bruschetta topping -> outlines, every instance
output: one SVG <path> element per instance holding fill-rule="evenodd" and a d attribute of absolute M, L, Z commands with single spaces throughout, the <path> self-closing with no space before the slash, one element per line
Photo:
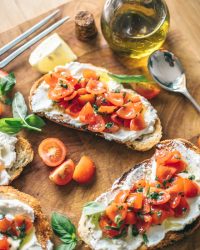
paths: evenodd
<path fill-rule="evenodd" d="M 68 73 L 63 75 L 62 72 L 55 72 L 45 75 L 44 80 L 50 87 L 48 93 L 48 97 L 59 105 L 69 115 L 74 118 L 78 118 L 82 123 L 86 124 L 88 130 L 101 133 L 103 132 L 114 133 L 118 131 L 122 127 L 129 130 L 139 131 L 145 129 L 146 125 L 144 117 L 145 108 L 139 96 L 133 93 L 123 92 L 122 90 L 116 91 L 109 91 L 108 86 L 94 70 L 86 69 L 82 69 L 82 77 L 78 79 Z"/>
<path fill-rule="evenodd" d="M 105 237 L 112 238 L 120 238 L 127 235 L 129 226 L 131 225 L 134 235 L 141 234 L 145 234 L 151 226 L 162 224 L 165 219 L 172 217 L 176 218 L 179 217 L 183 217 L 190 211 L 189 198 L 193 198 L 198 196 L 200 190 L 199 186 L 195 181 L 193 176 L 185 177 L 181 176 L 181 173 L 185 172 L 188 166 L 181 154 L 178 150 L 169 151 L 165 150 L 158 150 L 155 155 L 156 171 L 156 176 L 155 180 L 149 180 L 141 179 L 134 183 L 130 190 L 121 190 L 109 204 L 99 218 L 99 226 Z"/>

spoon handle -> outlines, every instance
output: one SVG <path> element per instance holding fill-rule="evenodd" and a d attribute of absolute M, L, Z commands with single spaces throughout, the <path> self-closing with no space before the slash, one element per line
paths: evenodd
<path fill-rule="evenodd" d="M 189 90 L 185 90 L 183 93 L 185 96 L 186 97 L 189 99 L 196 109 L 200 112 L 200 106 L 196 101 L 191 95 L 188 91 Z"/>

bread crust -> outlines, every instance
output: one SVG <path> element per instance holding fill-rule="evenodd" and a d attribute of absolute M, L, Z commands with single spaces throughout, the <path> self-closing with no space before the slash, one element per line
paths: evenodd
<path fill-rule="evenodd" d="M 10 198 L 16 199 L 30 206 L 34 210 L 35 220 L 34 224 L 36 231 L 36 235 L 39 242 L 44 250 L 46 250 L 47 242 L 47 241 L 51 239 L 52 235 L 52 231 L 48 221 L 47 218 L 42 211 L 39 201 L 33 197 L 29 195 L 19 191 L 10 186 L 0 186 L 0 196 L 3 195 Z"/>
<path fill-rule="evenodd" d="M 144 244 L 136 250 L 157 250 L 170 245 L 176 242 L 177 241 L 184 239 L 184 237 L 190 235 L 200 227 L 200 215 L 193 223 L 186 225 L 184 229 L 179 231 L 170 231 L 166 233 L 165 238 L 161 241 L 157 245 L 152 247 L 148 247 Z M 150 164 L 151 160 L 151 158 L 137 164 L 132 168 L 126 172 L 115 182 L 114 187 L 109 190 L 108 191 L 108 192 L 112 192 L 118 190 L 117 186 L 126 180 L 127 176 L 135 169 L 145 165 L 146 166 Z M 175 138 L 175 141 L 179 141 L 181 142 L 188 148 L 199 154 L 200 154 L 200 149 L 187 140 L 180 138 L 176 139 Z M 166 148 L 170 148 L 169 149 L 173 146 L 173 142 L 174 140 L 165 140 L 160 142 L 160 143 L 156 145 L 156 149 Z M 84 233 L 82 227 L 81 229 L 81 224 L 79 224 L 79 230 L 78 228 L 79 233 L 83 239 L 91 249 L 92 247 L 87 240 L 87 238 L 83 238 L 84 237 Z"/>
<path fill-rule="evenodd" d="M 149 150 L 154 146 L 161 140 L 162 134 L 162 128 L 161 123 L 159 117 L 156 121 L 155 125 L 155 129 L 153 133 L 145 135 L 143 135 L 141 139 L 138 139 L 133 142 L 129 141 L 131 142 L 124 143 L 118 140 L 111 139 L 114 141 L 118 143 L 126 145 L 127 147 L 137 151 L 145 151 Z M 50 120 L 61 125 L 66 127 L 75 129 L 80 131 L 91 132 L 83 127 L 78 128 L 72 125 L 70 125 L 66 123 L 64 123 L 62 116 L 58 117 L 50 117 L 48 116 L 44 113 L 36 113 L 40 116 L 45 117 Z M 31 101 L 35 91 L 44 80 L 44 77 L 42 77 L 36 81 L 33 85 L 30 91 L 29 102 L 30 109 L 32 110 Z M 92 133 L 94 134 L 101 137 L 105 138 L 103 134 L 99 133 Z"/>

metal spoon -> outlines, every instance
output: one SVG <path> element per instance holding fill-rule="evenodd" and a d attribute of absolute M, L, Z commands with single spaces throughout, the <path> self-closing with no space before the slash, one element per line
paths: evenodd
<path fill-rule="evenodd" d="M 174 92 L 180 93 L 182 94 L 189 99 L 198 111 L 200 112 L 200 106 L 190 94 L 187 89 L 186 84 L 186 76 L 183 68 L 180 62 L 176 56 L 172 53 L 168 51 L 164 50 L 158 50 L 151 54 L 148 60 L 148 67 L 151 74 L 155 81 L 163 88 L 169 91 Z"/>

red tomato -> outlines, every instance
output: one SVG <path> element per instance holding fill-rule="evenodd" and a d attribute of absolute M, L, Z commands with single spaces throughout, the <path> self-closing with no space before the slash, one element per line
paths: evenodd
<path fill-rule="evenodd" d="M 91 122 L 95 122 L 95 118 L 94 120 L 95 115 L 94 110 L 90 103 L 88 103 L 90 102 L 86 103 L 84 107 L 81 110 L 79 114 L 79 118 L 81 122 L 88 124 Z"/>
<path fill-rule="evenodd" d="M 59 101 L 59 100 L 64 98 L 72 94 L 74 90 L 73 86 L 70 83 L 70 82 L 62 80 L 63 81 L 62 85 L 61 83 L 57 83 L 55 87 L 50 89 L 48 93 L 49 98 L 54 101 Z M 65 86 L 67 87 L 62 87 Z"/>
<path fill-rule="evenodd" d="M 124 100 L 123 93 L 114 93 L 108 92 L 110 93 L 106 93 L 105 96 L 107 100 L 115 106 L 122 106 L 124 104 Z"/>
<path fill-rule="evenodd" d="M 152 216 L 149 214 L 145 214 L 144 216 L 143 214 L 144 220 L 144 222 L 151 223 L 152 223 Z"/>
<path fill-rule="evenodd" d="M 160 92 L 160 88 L 154 84 L 145 82 L 141 82 L 134 85 L 136 86 L 133 86 L 133 89 L 139 94 L 143 96 L 147 99 L 151 99 L 157 96 Z"/>
<path fill-rule="evenodd" d="M 109 133 L 117 133 L 115 132 L 119 131 L 120 128 L 117 124 L 113 123 L 112 124 L 109 128 L 107 126 L 104 131 L 104 132 Z"/>
<path fill-rule="evenodd" d="M 83 105 L 84 105 L 88 102 L 93 103 L 95 102 L 95 95 L 93 94 L 82 94 L 84 95 L 80 95 L 78 99 L 79 102 Z"/>
<path fill-rule="evenodd" d="M 184 192 L 185 196 L 190 198 L 195 197 L 199 194 L 199 188 L 198 184 L 193 181 L 186 178 L 184 180 L 183 178 L 184 188 Z"/>
<path fill-rule="evenodd" d="M 93 178 L 95 174 L 96 168 L 92 160 L 87 156 L 82 156 L 78 164 L 76 165 L 75 170 L 73 175 L 73 179 L 79 183 L 82 184 L 86 184 L 90 182 Z"/>
<path fill-rule="evenodd" d="M 157 205 L 161 205 L 167 203 L 170 199 L 170 194 L 162 189 L 155 188 L 151 188 L 149 193 L 148 196 L 148 200 L 150 204 Z"/>
<path fill-rule="evenodd" d="M 136 191 L 137 189 L 144 188 L 145 187 L 147 183 L 146 183 L 145 179 L 141 179 L 137 181 L 136 181 L 133 186 L 132 189 L 132 191 Z"/>
<path fill-rule="evenodd" d="M 8 73 L 2 70 L 0 70 L 0 78 L 3 78 L 8 75 Z"/>
<path fill-rule="evenodd" d="M 53 171 L 51 173 L 48 178 L 56 184 L 59 185 L 65 185 L 69 183 L 72 179 L 75 167 L 75 166 L 72 160 L 70 159 L 64 162 Z"/>
<path fill-rule="evenodd" d="M 176 208 L 179 204 L 181 199 L 181 195 L 177 194 L 171 194 L 170 202 L 170 206 L 172 209 Z"/>
<path fill-rule="evenodd" d="M 144 118 L 145 117 L 141 114 L 137 114 L 137 116 L 131 120 L 130 125 L 130 130 L 138 131 L 142 130 L 146 128 L 146 124 Z"/>
<path fill-rule="evenodd" d="M 119 192 L 116 196 L 114 200 L 115 203 L 124 203 L 126 200 L 130 192 L 130 190 L 123 190 Z"/>
<path fill-rule="evenodd" d="M 123 124 L 125 128 L 131 129 L 130 128 L 131 119 L 125 119 L 124 122 L 124 124 Z"/>
<path fill-rule="evenodd" d="M 95 114 L 94 119 L 94 121 L 91 121 L 88 126 L 88 130 L 91 130 L 89 131 L 100 133 L 104 131 L 105 129 L 105 122 L 102 116 L 100 115 Z"/>
<path fill-rule="evenodd" d="M 40 144 L 38 150 L 39 155 L 44 162 L 47 166 L 54 167 L 60 165 L 64 160 L 67 154 L 67 150 L 63 142 L 56 138 L 46 138 L 48 139 L 44 139 Z"/>
<path fill-rule="evenodd" d="M 76 118 L 80 115 L 79 114 L 83 107 L 82 105 L 75 101 L 75 102 L 69 105 L 65 110 L 66 113 L 71 116 L 75 118 Z"/>
<path fill-rule="evenodd" d="M 127 211 L 128 207 L 126 203 L 122 203 L 120 204 L 113 202 L 106 208 L 106 215 L 107 215 L 109 219 L 115 223 L 125 220 L 127 213 Z"/>
<path fill-rule="evenodd" d="M 57 83 L 59 78 L 61 77 L 60 73 L 56 72 L 51 72 L 53 73 L 45 74 L 43 78 L 45 79 L 43 80 L 53 88 L 55 87 Z"/>
<path fill-rule="evenodd" d="M 96 95 L 105 93 L 107 90 L 107 84 L 99 81 L 98 80 L 94 80 L 90 79 L 87 84 L 86 87 L 87 92 L 93 94 L 95 94 Z"/>
<path fill-rule="evenodd" d="M 146 214 L 150 212 L 151 211 L 151 207 L 149 203 L 147 198 L 144 198 L 143 202 L 143 206 L 142 210 L 144 214 Z"/>
<path fill-rule="evenodd" d="M 121 232 L 123 228 L 123 226 L 121 227 L 117 230 L 111 229 L 111 227 L 115 228 L 116 227 L 117 227 L 116 223 L 114 223 L 106 216 L 101 216 L 99 223 L 99 225 L 101 229 L 102 230 L 104 235 L 109 238 L 113 238 L 121 234 Z M 109 227 L 110 229 L 108 229 Z"/>
<path fill-rule="evenodd" d="M 77 90 L 77 91 L 79 95 L 83 95 L 88 94 L 88 93 L 85 88 L 82 88 L 82 87 Z"/>
<path fill-rule="evenodd" d="M 180 217 L 186 214 L 189 210 L 189 205 L 187 201 L 184 197 L 181 197 L 181 199 L 178 206 L 174 209 L 175 214 L 173 215 L 176 217 Z"/>
<path fill-rule="evenodd" d="M 137 220 L 135 213 L 132 211 L 128 211 L 125 219 L 125 224 L 131 225 L 136 224 Z"/>
<path fill-rule="evenodd" d="M 177 169 L 173 167 L 164 166 L 160 165 L 157 164 L 156 172 L 156 176 L 159 182 L 161 182 L 161 183 L 166 180 L 168 181 L 169 180 L 174 176 L 177 171 Z"/>
<path fill-rule="evenodd" d="M 88 79 L 92 79 L 97 80 L 99 77 L 95 71 L 90 69 L 84 69 L 82 73 L 84 78 Z"/>
<path fill-rule="evenodd" d="M 171 194 L 180 194 L 184 193 L 184 185 L 183 178 L 179 176 L 176 176 L 171 184 L 171 185 L 166 191 L 170 193 Z"/>
<path fill-rule="evenodd" d="M 135 95 L 131 93 L 125 92 L 124 95 L 124 103 L 130 102 L 134 103 L 141 102 L 141 100 L 139 96 L 137 95 Z"/>
<path fill-rule="evenodd" d="M 111 120 L 115 123 L 120 126 L 123 126 L 123 119 L 119 117 L 118 116 L 116 113 L 113 113 L 111 116 Z"/>
<path fill-rule="evenodd" d="M 24 228 L 25 228 L 26 235 L 27 233 L 28 235 L 33 228 L 33 224 L 30 218 L 24 215 L 16 215 L 14 219 L 15 225 L 17 230 L 18 230 L 23 227 Z"/>
<path fill-rule="evenodd" d="M 113 113 L 116 109 L 118 107 L 114 106 L 101 106 L 98 108 L 98 112 L 101 113 L 109 114 Z"/>
<path fill-rule="evenodd" d="M 142 234 L 148 231 L 151 225 L 151 222 L 146 222 L 142 219 L 141 218 L 137 218 L 137 222 L 136 226 L 140 234 Z"/>
<path fill-rule="evenodd" d="M 152 206 L 151 212 L 152 220 L 152 224 L 157 224 L 155 225 L 162 224 L 163 222 L 168 216 L 165 210 L 159 208 L 153 207 Z"/>
<path fill-rule="evenodd" d="M 117 109 L 116 113 L 120 118 L 125 119 L 131 119 L 135 118 L 137 113 L 136 112 L 134 108 L 134 107 L 133 103 L 129 102 L 123 106 L 118 110 Z"/>
<path fill-rule="evenodd" d="M 8 230 L 12 223 L 12 221 L 7 219 L 5 216 L 4 218 L 0 219 L 0 233 L 4 233 Z"/>
<path fill-rule="evenodd" d="M 143 194 L 141 193 L 130 193 L 127 199 L 127 203 L 129 207 L 131 207 L 135 209 L 141 209 L 143 204 Z"/>
<path fill-rule="evenodd" d="M 9 243 L 6 236 L 2 236 L 1 238 L 0 236 L 0 250 L 9 250 L 10 246 L 9 248 Z"/>
<path fill-rule="evenodd" d="M 63 98 L 65 99 L 63 100 L 68 101 L 74 99 L 77 95 L 77 91 L 73 91 L 75 92 L 72 92 L 72 94 Z"/>

